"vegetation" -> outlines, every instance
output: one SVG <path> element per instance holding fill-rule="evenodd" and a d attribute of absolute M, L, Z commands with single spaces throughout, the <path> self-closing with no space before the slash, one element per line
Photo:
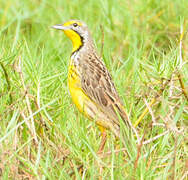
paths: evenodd
<path fill-rule="evenodd" d="M 182 180 L 188 177 L 188 148 L 187 144 L 188 106 L 188 66 L 187 62 L 188 52 L 188 38 L 187 34 L 188 26 L 187 0 L 165 0 L 161 1 L 155 0 L 97 0 L 93 1 L 83 0 L 21 0 L 0 0 L 1 7 L 0 12 L 0 151 L 0 179 L 178 179 Z M 106 65 L 111 73 L 119 93 L 124 103 L 130 119 L 136 128 L 137 136 L 133 133 L 126 139 L 124 135 L 127 131 L 126 127 L 122 125 L 122 138 L 117 141 L 112 133 L 108 131 L 108 138 L 103 154 L 97 154 L 101 138 L 99 130 L 95 124 L 80 114 L 71 101 L 67 86 L 67 66 L 71 51 L 71 43 L 63 33 L 50 28 L 52 25 L 62 23 L 70 19 L 79 19 L 85 21 L 89 26 L 99 53 L 101 52 Z"/>

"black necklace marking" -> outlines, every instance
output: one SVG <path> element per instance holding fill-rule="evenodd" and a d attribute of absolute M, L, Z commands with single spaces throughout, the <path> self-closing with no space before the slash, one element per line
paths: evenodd
<path fill-rule="evenodd" d="M 81 42 L 81 46 L 80 44 L 79 48 L 72 52 L 71 56 L 72 56 L 82 48 L 84 44 L 84 39 L 83 35 L 82 37 L 80 33 L 75 30 L 71 29 L 80 36 Z"/>

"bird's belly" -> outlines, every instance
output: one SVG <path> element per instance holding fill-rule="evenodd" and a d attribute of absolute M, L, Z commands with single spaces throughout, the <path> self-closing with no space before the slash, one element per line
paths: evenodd
<path fill-rule="evenodd" d="M 85 107 L 85 102 L 88 101 L 89 101 L 89 99 L 86 94 L 85 94 L 81 88 L 81 80 L 75 68 L 75 67 L 71 66 L 73 67 L 69 67 L 68 80 L 68 85 L 70 94 L 72 98 L 73 103 L 75 104 L 79 111 L 83 113 L 87 116 L 88 116 L 87 112 L 86 111 L 84 105 Z"/>
<path fill-rule="evenodd" d="M 85 106 L 85 102 L 89 100 L 89 99 L 80 88 L 77 88 L 73 86 L 69 85 L 69 89 L 72 99 L 73 103 L 75 104 L 79 111 L 85 114 L 86 116 L 87 114 L 88 113 L 84 110 L 87 109 L 83 106 Z"/>
<path fill-rule="evenodd" d="M 74 70 L 72 68 L 68 69 L 70 70 L 68 77 L 68 85 L 70 94 L 72 98 L 73 103 L 75 104 L 79 111 L 85 115 L 87 117 L 92 120 L 95 119 L 96 122 L 98 118 L 101 118 L 101 111 L 100 113 L 99 109 L 95 103 L 95 102 L 92 101 L 82 89 L 81 86 L 81 81 L 80 77 L 76 75 L 77 73 L 70 72 Z"/>

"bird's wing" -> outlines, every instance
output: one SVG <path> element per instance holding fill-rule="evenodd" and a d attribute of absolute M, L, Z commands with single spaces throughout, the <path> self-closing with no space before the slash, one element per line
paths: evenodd
<path fill-rule="evenodd" d="M 96 103 L 99 108 L 101 108 L 104 113 L 108 113 L 108 115 L 112 116 L 113 122 L 114 120 L 117 125 L 119 125 L 119 115 L 126 123 L 127 116 L 124 109 L 114 85 L 112 81 L 112 79 L 107 69 L 102 61 L 96 56 L 91 56 L 87 57 L 87 62 L 85 59 L 83 62 L 82 67 L 81 84 L 82 88 L 87 96 L 95 103 Z"/>

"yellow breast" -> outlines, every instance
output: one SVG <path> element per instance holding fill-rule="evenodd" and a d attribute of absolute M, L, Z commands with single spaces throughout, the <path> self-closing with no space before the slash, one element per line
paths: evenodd
<path fill-rule="evenodd" d="M 69 89 L 72 99 L 72 100 L 79 110 L 79 111 L 83 113 L 87 116 L 88 116 L 87 112 L 84 111 L 84 105 L 86 101 L 90 101 L 90 100 L 87 96 L 83 91 L 81 88 L 81 79 L 79 75 L 78 69 L 73 65 L 72 60 L 71 60 L 69 65 L 68 72 L 68 85 Z"/>

